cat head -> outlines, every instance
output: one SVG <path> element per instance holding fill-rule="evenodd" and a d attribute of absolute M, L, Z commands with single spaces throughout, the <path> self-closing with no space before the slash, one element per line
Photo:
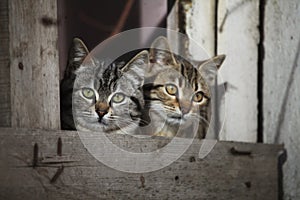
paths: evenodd
<path fill-rule="evenodd" d="M 144 104 L 143 95 L 141 89 L 144 80 L 143 76 L 144 72 L 144 68 L 148 65 L 149 60 L 147 51 L 142 51 L 133 58 L 125 65 L 120 66 L 116 63 L 108 65 L 94 58 L 83 52 L 76 54 L 80 56 L 73 60 L 78 60 L 85 56 L 85 58 L 81 65 L 75 70 L 76 78 L 73 91 L 73 115 L 77 130 L 86 130 L 110 132 L 117 131 L 121 129 L 129 134 L 139 123 L 142 108 Z M 84 48 L 80 47 L 79 49 L 83 50 Z"/>
<path fill-rule="evenodd" d="M 190 117 L 193 117 L 201 119 L 200 112 L 205 108 L 206 108 L 211 98 L 210 87 L 211 83 L 214 82 L 216 71 L 222 64 L 225 58 L 224 55 L 214 57 L 211 59 L 196 63 L 187 60 L 177 55 L 173 54 L 169 46 L 167 39 L 163 37 L 158 37 L 152 44 L 150 51 L 150 59 L 151 63 L 148 72 L 148 76 L 152 83 L 149 87 L 145 89 L 145 94 L 146 98 L 151 100 L 152 109 L 162 111 L 159 115 L 165 115 L 167 121 L 172 124 L 177 124 Z"/>

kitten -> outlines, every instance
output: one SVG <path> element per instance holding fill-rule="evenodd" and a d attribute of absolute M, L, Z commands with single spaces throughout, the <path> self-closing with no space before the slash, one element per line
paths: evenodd
<path fill-rule="evenodd" d="M 74 38 L 69 53 L 67 66 L 65 71 L 64 76 L 60 84 L 60 95 L 61 127 L 64 130 L 76 130 L 76 129 L 73 118 L 72 109 L 72 99 L 73 87 L 76 76 L 75 73 L 76 69 L 78 69 L 89 52 L 83 42 L 78 38 Z"/>
<path fill-rule="evenodd" d="M 186 124 L 186 127 L 191 126 L 187 123 L 192 120 L 197 120 L 202 126 L 204 122 L 208 125 L 209 121 L 205 113 L 209 104 L 211 97 L 210 89 L 206 81 L 213 81 L 214 75 L 215 67 L 219 68 L 225 59 L 224 55 L 217 56 L 209 60 L 203 61 L 197 64 L 193 64 L 182 58 L 173 54 L 169 46 L 167 39 L 163 37 L 158 37 L 152 44 L 150 50 L 150 66 L 147 72 L 147 82 L 144 86 L 144 93 L 146 101 L 146 106 L 149 110 L 147 121 L 151 120 L 154 123 L 164 122 L 163 128 L 156 130 L 155 135 L 170 137 L 175 136 L 180 126 Z M 205 137 L 205 132 L 204 132 L 199 129 L 197 135 L 200 139 Z M 184 137 L 192 137 L 192 133 L 184 133 Z M 156 125 L 157 127 L 161 127 L 161 125 Z M 188 131 L 181 131 L 184 132 L 190 132 Z"/>
<path fill-rule="evenodd" d="M 140 122 L 141 111 L 144 105 L 143 95 L 141 89 L 143 82 L 144 69 L 148 64 L 149 60 L 147 51 L 143 51 L 138 54 L 125 65 L 121 66 L 117 64 L 112 64 L 107 66 L 103 63 L 89 56 L 87 49 L 79 39 L 75 39 L 73 46 L 75 49 L 71 51 L 71 60 L 73 65 L 66 70 L 66 74 L 77 77 L 72 79 L 74 84 L 73 93 L 73 116 L 77 129 L 83 131 L 93 131 L 109 133 L 121 133 L 134 134 L 135 130 L 138 126 Z"/>

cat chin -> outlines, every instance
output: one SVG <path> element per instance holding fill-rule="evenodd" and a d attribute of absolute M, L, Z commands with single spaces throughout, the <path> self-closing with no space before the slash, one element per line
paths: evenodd
<path fill-rule="evenodd" d="M 182 118 L 180 117 L 181 118 L 174 117 L 171 117 L 167 118 L 166 122 L 171 125 L 178 125 L 182 122 Z"/>

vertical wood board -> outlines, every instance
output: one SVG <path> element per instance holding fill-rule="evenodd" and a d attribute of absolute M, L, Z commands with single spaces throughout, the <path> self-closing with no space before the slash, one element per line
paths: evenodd
<path fill-rule="evenodd" d="M 264 70 L 263 104 L 264 112 L 264 141 L 268 143 L 285 143 L 287 150 L 287 161 L 284 167 L 284 199 L 300 199 L 300 153 L 300 139 L 299 135 L 300 125 L 299 121 L 300 115 L 300 62 L 299 58 L 300 48 L 300 28 L 299 24 L 300 20 L 300 2 L 296 0 L 289 1 L 289 2 L 275 0 L 273 1 L 266 1 L 265 11 L 264 44 L 265 49 Z"/>
<path fill-rule="evenodd" d="M 230 0 L 225 0 L 223 1 L 219 1 L 218 12 L 218 54 L 226 54 L 227 56 L 225 62 L 222 67 L 220 73 L 223 79 L 227 84 L 227 88 L 225 98 L 225 121 L 220 139 L 228 140 L 251 142 L 256 142 L 257 138 L 257 81 L 257 70 L 258 48 L 259 34 L 258 30 L 259 20 L 259 0 L 240 0 L 236 1 Z"/>
<path fill-rule="evenodd" d="M 214 56 L 215 46 L 215 1 L 199 0 L 192 0 L 191 3 L 190 9 L 187 13 L 186 32 L 189 37 L 193 40 L 202 48 L 207 52 L 207 56 L 210 57 Z M 206 58 L 198 54 L 197 50 L 198 49 L 191 45 L 189 47 L 189 51 L 195 60 L 202 60 Z"/>
<path fill-rule="evenodd" d="M 57 25 L 57 2 L 53 1 L 39 0 L 40 1 L 32 0 L 25 1 L 19 0 L 9 1 L 9 18 L 10 46 L 10 53 L 11 61 L 10 65 L 11 91 L 11 99 L 12 127 L 27 127 L 34 128 L 57 129 L 60 127 L 59 97 L 59 67 L 57 43 L 58 38 Z"/>
<path fill-rule="evenodd" d="M 9 36 L 8 25 L 9 21 L 8 16 L 8 0 L 3 0 L 1 1 L 0 2 L 0 97 L 1 95 L 0 102 L 0 127 L 9 127 L 11 124 L 11 114 L 10 93 L 10 78 L 9 57 Z"/>

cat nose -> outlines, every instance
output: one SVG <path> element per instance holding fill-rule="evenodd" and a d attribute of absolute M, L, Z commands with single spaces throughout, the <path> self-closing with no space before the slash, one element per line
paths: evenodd
<path fill-rule="evenodd" d="M 102 118 L 105 114 L 109 113 L 106 111 L 96 110 L 97 115 L 98 113 L 99 118 Z"/>
<path fill-rule="evenodd" d="M 108 113 L 108 111 L 109 107 L 107 103 L 97 102 L 95 106 L 95 110 L 99 117 L 101 119 L 104 115 Z"/>
<path fill-rule="evenodd" d="M 187 114 L 190 110 L 191 106 L 191 103 L 188 101 L 183 101 L 181 102 L 180 103 L 180 109 L 183 115 Z"/>

